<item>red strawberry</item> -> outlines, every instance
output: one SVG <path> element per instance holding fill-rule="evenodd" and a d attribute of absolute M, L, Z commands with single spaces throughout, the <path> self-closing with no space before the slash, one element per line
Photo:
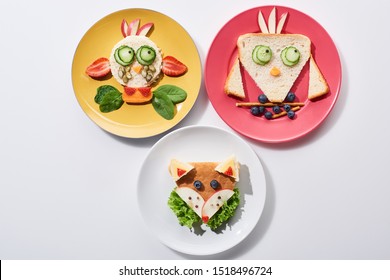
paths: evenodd
<path fill-rule="evenodd" d="M 229 166 L 229 168 L 223 173 L 228 176 L 232 176 L 233 175 L 233 171 L 231 166 Z"/>
<path fill-rule="evenodd" d="M 128 87 L 125 86 L 124 89 L 125 93 L 130 96 L 131 95 L 133 95 L 136 91 L 137 89 L 136 88 Z"/>
<path fill-rule="evenodd" d="M 177 176 L 180 177 L 186 172 L 186 171 L 179 168 L 177 168 Z"/>
<path fill-rule="evenodd" d="M 151 93 L 151 88 L 149 87 L 141 87 L 137 89 L 140 91 L 143 96 L 148 97 Z"/>
<path fill-rule="evenodd" d="M 86 72 L 87 75 L 93 78 L 100 78 L 106 76 L 111 71 L 110 68 L 110 64 L 108 59 L 103 57 L 96 60 L 90 65 L 87 67 Z"/>
<path fill-rule="evenodd" d="M 167 56 L 163 58 L 162 71 L 165 75 L 175 77 L 183 75 L 187 70 L 187 66 L 175 58 L 171 56 Z"/>

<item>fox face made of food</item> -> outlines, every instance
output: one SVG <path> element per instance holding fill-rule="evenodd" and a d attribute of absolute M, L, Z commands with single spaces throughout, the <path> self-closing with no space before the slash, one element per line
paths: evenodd
<path fill-rule="evenodd" d="M 175 190 L 182 200 L 202 219 L 203 223 L 207 224 L 209 220 L 223 205 L 227 201 L 234 195 L 234 189 L 236 184 L 239 180 L 239 164 L 234 156 L 231 156 L 222 162 L 196 162 L 186 163 L 172 158 L 169 167 L 169 171 L 177 186 Z"/>

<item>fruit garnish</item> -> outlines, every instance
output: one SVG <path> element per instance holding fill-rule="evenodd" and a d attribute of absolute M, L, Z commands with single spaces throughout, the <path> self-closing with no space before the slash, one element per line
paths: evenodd
<path fill-rule="evenodd" d="M 141 87 L 137 89 L 141 92 L 142 95 L 146 97 L 150 96 L 151 92 L 151 87 Z"/>
<path fill-rule="evenodd" d="M 202 185 L 201 181 L 197 180 L 196 181 L 195 180 L 193 184 L 196 189 L 200 189 L 202 186 Z"/>
<path fill-rule="evenodd" d="M 217 180 L 213 180 L 210 182 L 210 186 L 214 189 L 217 189 L 220 185 L 218 181 Z"/>
<path fill-rule="evenodd" d="M 91 77 L 94 78 L 100 78 L 106 76 L 111 71 L 110 66 L 109 60 L 107 58 L 103 57 L 96 59 L 91 65 L 89 65 L 86 69 L 86 74 Z"/>
<path fill-rule="evenodd" d="M 133 95 L 136 91 L 137 89 L 136 88 L 128 87 L 124 87 L 124 90 L 127 95 Z"/>
<path fill-rule="evenodd" d="M 186 172 L 185 170 L 178 168 L 177 169 L 177 176 L 179 177 L 183 176 Z"/>
<path fill-rule="evenodd" d="M 167 56 L 163 58 L 162 69 L 162 71 L 165 75 L 175 77 L 183 75 L 187 70 L 187 66 L 180 61 L 175 58 L 171 56 Z"/>
<path fill-rule="evenodd" d="M 231 166 L 227 167 L 229 168 L 223 173 L 228 176 L 232 176 L 233 175 L 233 171 Z"/>
<path fill-rule="evenodd" d="M 176 181 L 185 175 L 195 167 L 193 165 L 183 162 L 181 162 L 176 159 L 172 159 L 169 166 L 169 171 L 173 179 Z"/>

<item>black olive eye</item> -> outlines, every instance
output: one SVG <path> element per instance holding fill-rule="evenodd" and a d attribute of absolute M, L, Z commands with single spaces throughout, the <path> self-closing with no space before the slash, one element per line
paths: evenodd
<path fill-rule="evenodd" d="M 200 189 L 202 186 L 202 185 L 201 181 L 197 180 L 196 181 L 195 180 L 193 184 L 196 189 Z"/>
<path fill-rule="evenodd" d="M 210 182 L 210 186 L 214 189 L 218 188 L 220 185 L 218 181 L 217 180 L 213 180 Z"/>

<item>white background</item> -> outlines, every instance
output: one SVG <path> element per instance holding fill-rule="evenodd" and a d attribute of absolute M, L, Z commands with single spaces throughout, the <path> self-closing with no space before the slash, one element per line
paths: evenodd
<path fill-rule="evenodd" d="M 140 166 L 148 151 L 162 135 L 145 139 L 127 139 L 111 135 L 98 127 L 86 116 L 76 101 L 72 88 L 71 69 L 73 55 L 82 36 L 99 19 L 118 10 L 135 7 L 153 9 L 172 17 L 190 33 L 198 48 L 203 66 L 211 42 L 222 26 L 234 16 L 250 8 L 270 4 L 289 6 L 310 15 L 327 30 L 338 48 L 343 68 L 343 82 L 339 98 L 334 109 L 320 128 L 306 137 L 292 143 L 273 145 L 248 140 L 264 165 L 267 183 L 267 196 L 264 212 L 252 234 L 238 246 L 226 252 L 207 258 L 232 259 L 390 259 L 390 184 L 389 179 L 390 137 L 388 132 L 390 116 L 389 102 L 390 92 L 388 83 L 390 59 L 389 50 L 388 12 L 390 5 L 385 1 L 355 1 L 352 5 L 345 1 L 207 1 L 203 0 L 191 1 L 76 1 L 21 0 L 0 2 L 1 103 L 0 120 L 0 259 L 190 259 L 194 257 L 175 252 L 161 244 L 145 226 L 138 209 L 136 183 Z M 199 96 L 192 111 L 176 128 L 191 125 L 212 125 L 231 130 L 218 116 L 209 102 L 203 83 Z"/>

